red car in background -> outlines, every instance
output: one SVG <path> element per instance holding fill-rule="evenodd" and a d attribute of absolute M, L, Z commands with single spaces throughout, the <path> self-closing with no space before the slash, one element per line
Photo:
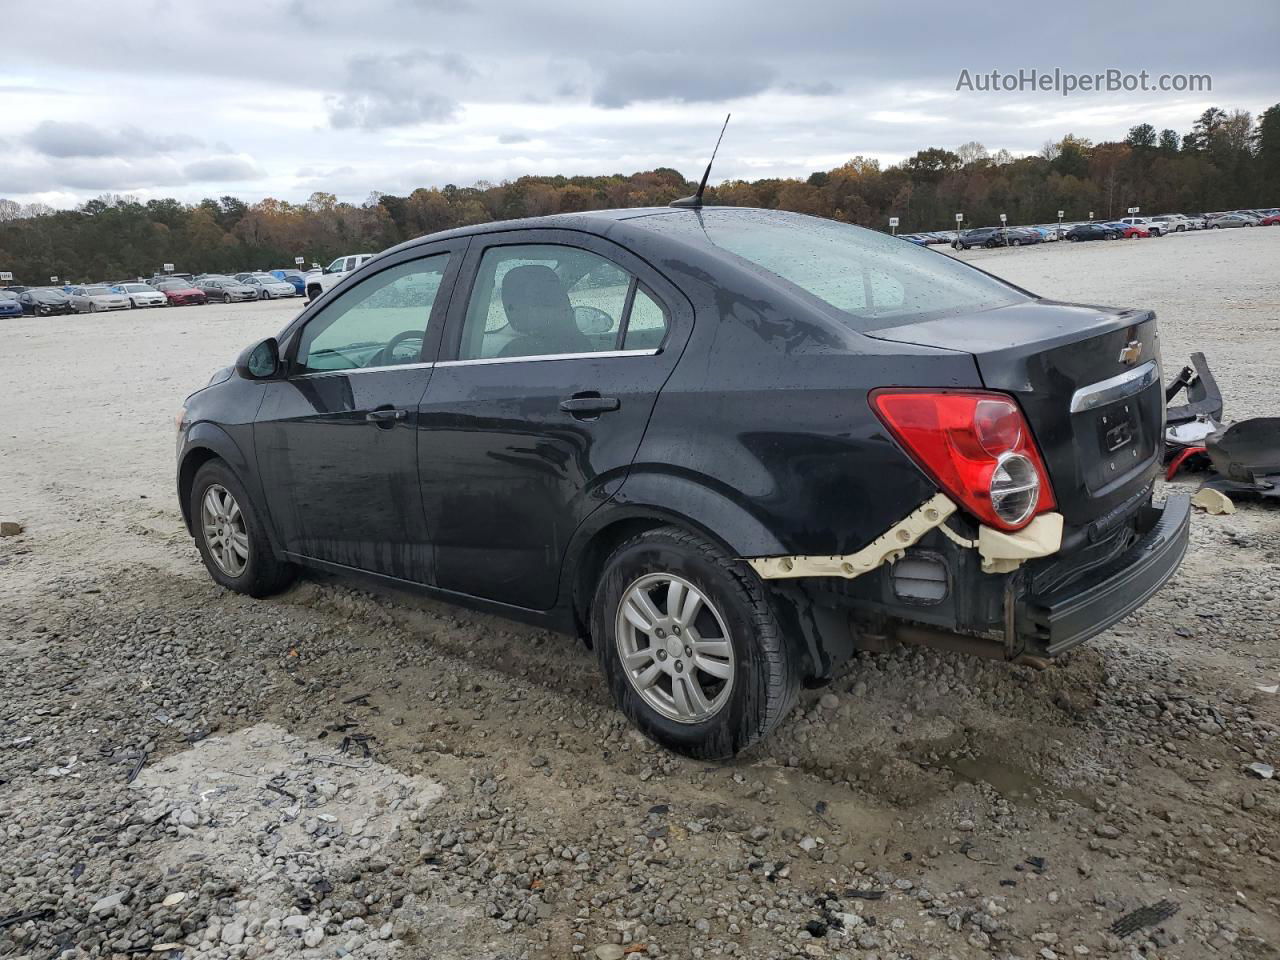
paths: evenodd
<path fill-rule="evenodd" d="M 1272 214 L 1265 217 L 1260 221 L 1260 225 L 1266 226 L 1273 225 L 1280 225 L 1280 214 Z"/>
<path fill-rule="evenodd" d="M 153 286 L 166 295 L 169 306 L 188 305 L 197 304 L 202 305 L 208 302 L 207 295 L 201 290 L 193 286 L 189 281 L 177 279 L 157 281 Z"/>
<path fill-rule="evenodd" d="M 1121 222 L 1115 222 L 1108 225 L 1120 231 L 1124 239 L 1137 238 L 1148 238 L 1152 235 L 1147 228 L 1141 225 Z"/>

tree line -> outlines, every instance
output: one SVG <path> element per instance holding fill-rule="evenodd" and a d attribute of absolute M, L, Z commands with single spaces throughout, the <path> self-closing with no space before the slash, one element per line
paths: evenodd
<path fill-rule="evenodd" d="M 963 212 L 966 226 L 995 224 L 1003 212 L 1011 224 L 1052 222 L 1061 208 L 1067 220 L 1123 216 L 1130 205 L 1146 213 L 1193 212 L 1280 205 L 1280 103 L 1255 118 L 1245 110 L 1206 109 L 1185 134 L 1139 122 L 1122 141 L 1097 143 L 1070 133 L 1029 156 L 1016 157 L 969 141 L 953 150 L 932 146 L 888 167 L 859 155 L 838 167 L 799 179 L 732 180 L 707 189 L 707 203 L 789 210 L 884 229 L 890 215 L 900 218 L 899 232 L 953 228 L 955 212 Z M 508 182 L 416 189 L 405 197 L 373 191 L 363 204 L 340 203 L 331 193 L 315 193 L 303 204 L 267 198 L 251 204 L 230 195 L 189 205 L 170 198 L 141 202 L 131 197 L 103 196 L 68 211 L 0 199 L 0 270 L 12 271 L 16 282 L 41 283 L 52 275 L 86 281 L 150 275 L 169 262 L 182 272 L 220 272 L 293 266 L 295 257 L 322 264 L 346 253 L 379 251 L 411 237 L 481 222 L 605 208 L 664 205 L 696 188 L 675 169 L 661 168 L 624 176 L 525 176 Z"/>

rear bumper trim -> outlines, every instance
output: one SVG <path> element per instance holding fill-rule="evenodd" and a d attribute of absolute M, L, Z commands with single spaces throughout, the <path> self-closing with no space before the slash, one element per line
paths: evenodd
<path fill-rule="evenodd" d="M 1027 597 L 1027 615 L 1030 620 L 1022 632 L 1028 643 L 1028 653 L 1057 656 L 1109 627 L 1146 602 L 1175 572 L 1185 553 L 1189 539 L 1190 501 L 1186 495 L 1170 495 L 1163 505 L 1144 508 L 1143 533 L 1138 541 L 1104 568 L 1047 595 Z"/>

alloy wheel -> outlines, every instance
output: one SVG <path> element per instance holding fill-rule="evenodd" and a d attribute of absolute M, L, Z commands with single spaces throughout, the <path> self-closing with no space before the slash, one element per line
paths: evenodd
<path fill-rule="evenodd" d="M 734 683 L 735 665 L 733 645 L 723 616 L 705 593 L 686 580 L 672 574 L 660 573 L 641 576 L 624 591 L 618 609 L 615 627 L 617 651 L 629 682 L 647 705 L 664 716 L 681 723 L 699 723 L 717 714 L 728 700 Z"/>
<path fill-rule="evenodd" d="M 226 488 L 219 484 L 212 484 L 207 489 L 201 503 L 201 520 L 204 537 L 210 555 L 220 570 L 229 577 L 238 577 L 243 573 L 248 563 L 249 551 L 248 535 L 243 514 L 236 500 Z"/>

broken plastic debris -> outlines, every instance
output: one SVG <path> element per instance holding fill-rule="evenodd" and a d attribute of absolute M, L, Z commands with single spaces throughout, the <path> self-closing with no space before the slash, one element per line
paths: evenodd
<path fill-rule="evenodd" d="M 1191 499 L 1192 504 L 1203 509 L 1208 513 L 1213 515 L 1232 514 L 1236 512 L 1235 506 L 1231 499 L 1219 491 L 1207 487 L 1199 490 Z"/>
<path fill-rule="evenodd" d="M 1268 686 L 1260 685 L 1255 688 L 1263 693 L 1275 694 L 1280 691 L 1280 684 L 1273 684 Z"/>
<path fill-rule="evenodd" d="M 1258 777 L 1262 779 L 1268 780 L 1273 778 L 1275 771 L 1272 765 L 1259 762 L 1256 762 L 1249 765 L 1247 769 Z"/>

